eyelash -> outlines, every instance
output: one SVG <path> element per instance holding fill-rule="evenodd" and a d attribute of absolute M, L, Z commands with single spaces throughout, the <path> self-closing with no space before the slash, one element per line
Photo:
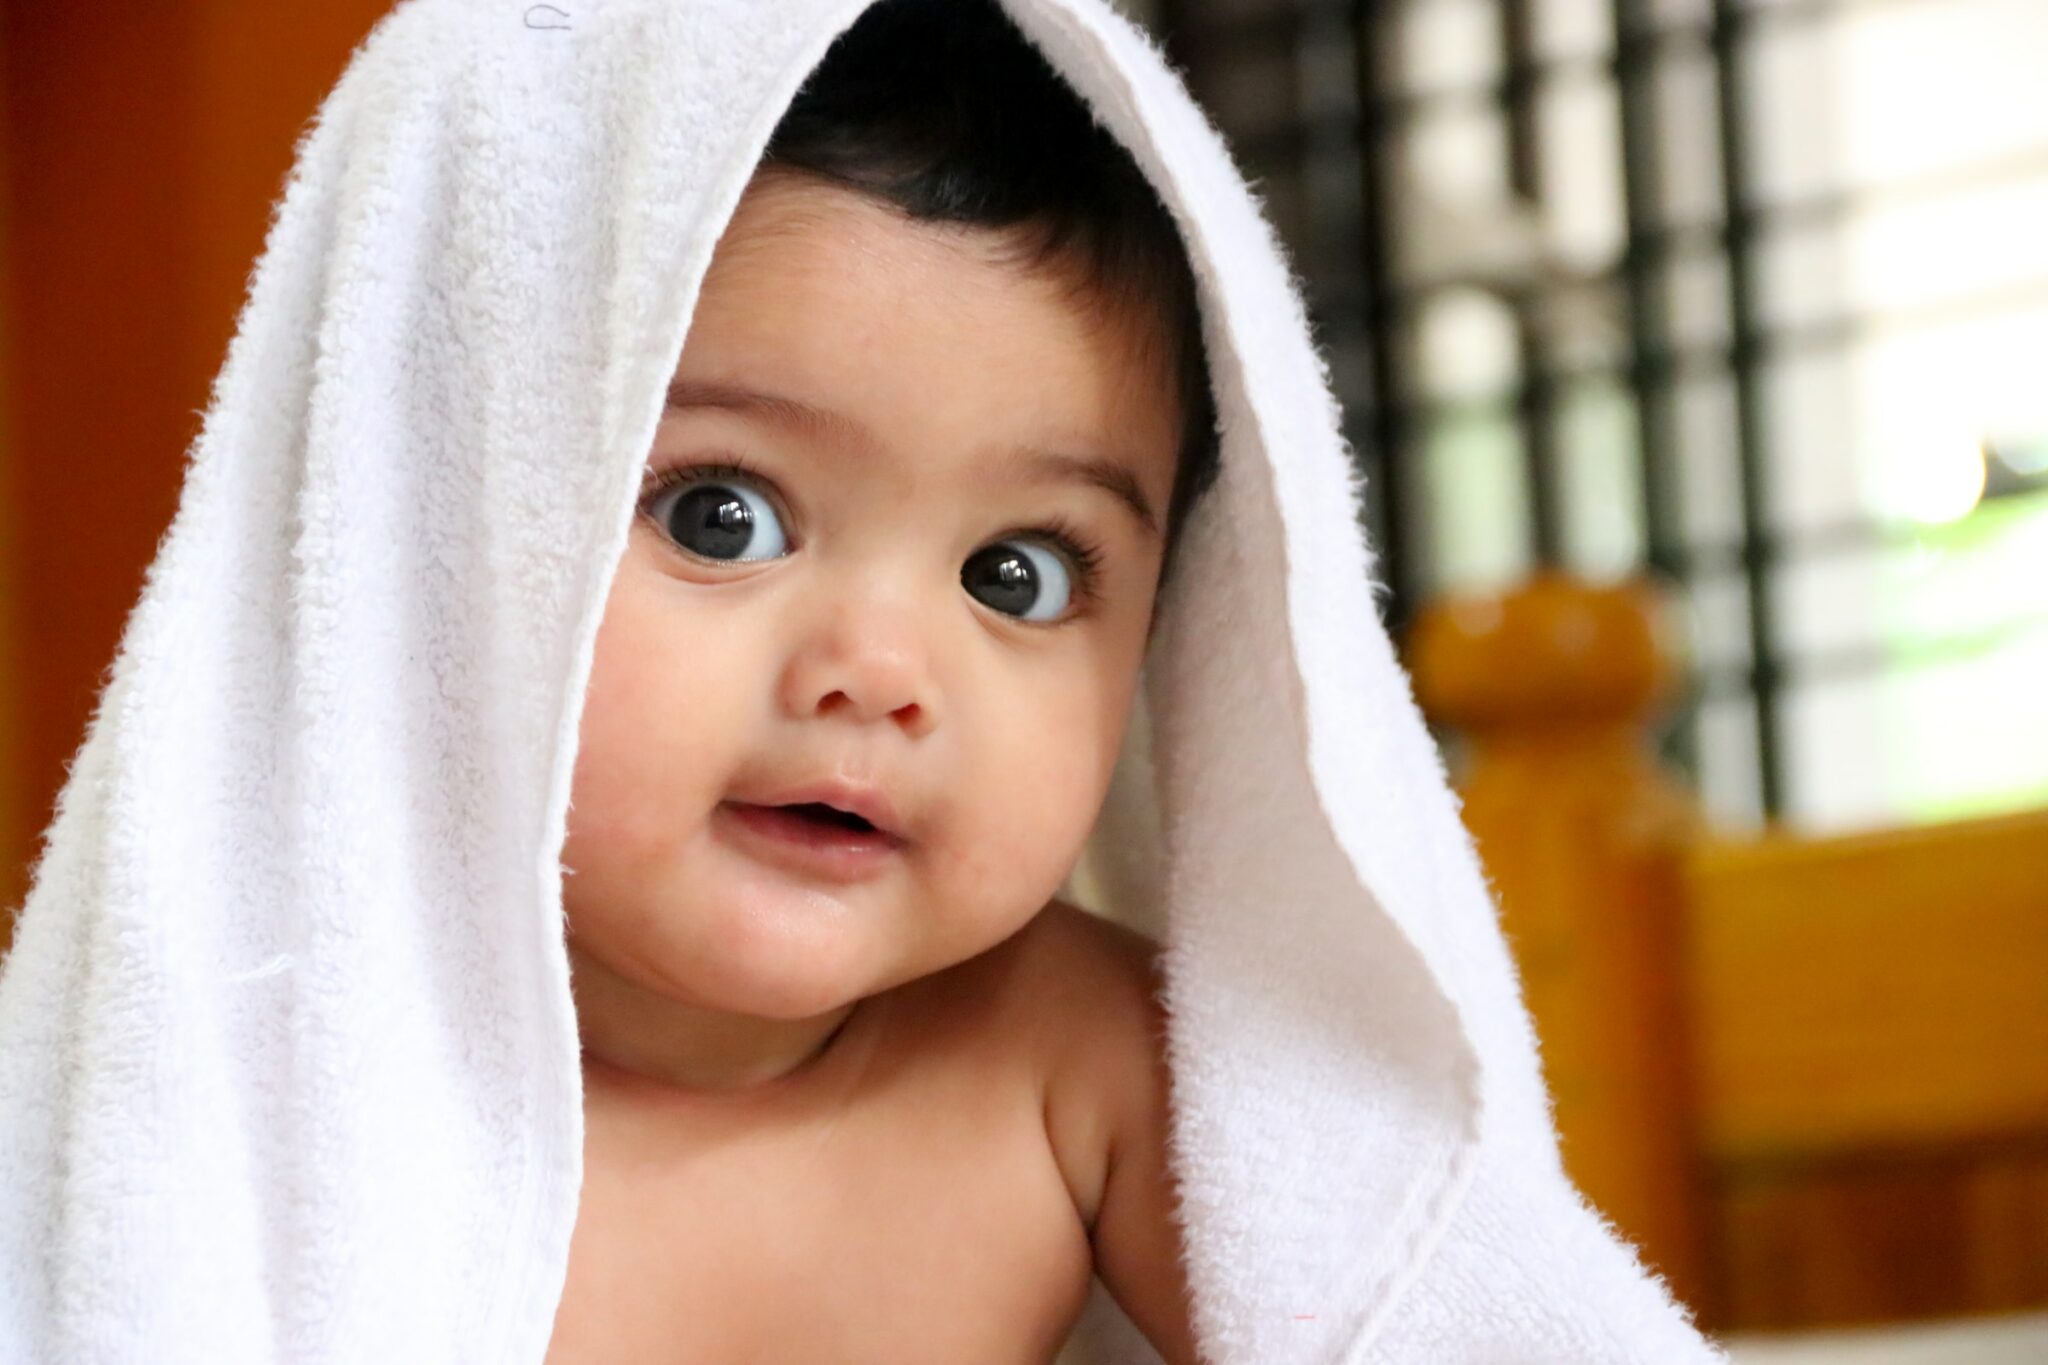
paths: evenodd
<path fill-rule="evenodd" d="M 1080 619 L 1099 603 L 1103 553 L 1096 543 L 1064 516 L 1056 515 L 1040 524 L 1005 533 L 1000 539 L 1031 537 L 1046 541 L 1065 554 L 1075 571 L 1071 576 L 1076 610 L 1058 622 L 1020 622 L 1027 625 L 1052 626 Z M 770 488 L 773 482 L 738 455 L 728 455 L 722 462 L 679 465 L 649 470 L 644 477 L 639 507 L 642 512 L 667 490 L 720 476 L 736 477 Z"/>

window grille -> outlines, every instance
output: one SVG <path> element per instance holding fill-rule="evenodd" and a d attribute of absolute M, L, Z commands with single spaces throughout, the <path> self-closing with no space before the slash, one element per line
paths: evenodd
<path fill-rule="evenodd" d="M 1507 586 L 1541 564 L 1605 579 L 1647 568 L 1679 588 L 1695 657 L 1663 742 L 1724 824 L 1783 819 L 1821 828 L 1944 818 L 2048 803 L 2048 107 L 2037 74 L 2048 67 L 2048 4 L 2018 0 L 1155 0 L 1144 12 L 1233 146 L 1287 242 L 1367 476 L 1368 512 L 1397 633 L 1430 593 Z"/>

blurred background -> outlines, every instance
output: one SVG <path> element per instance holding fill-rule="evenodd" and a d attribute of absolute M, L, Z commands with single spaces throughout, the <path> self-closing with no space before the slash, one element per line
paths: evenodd
<path fill-rule="evenodd" d="M 2048 84 L 2048 2 L 2006 0 L 1128 0 L 1225 133 L 1289 247 L 1363 467 L 1390 624 L 1447 748 L 1525 980 L 1573 1176 L 1711 1326 L 1760 1359 L 2048 1361 L 2048 1166 Z M 0 3 L 0 904 L 19 904 L 28 863 L 156 546 L 298 134 L 384 0 Z"/>
<path fill-rule="evenodd" d="M 1814 830 L 1943 818 L 2048 803 L 2048 222 L 2048 7 L 2035 0 L 1417 0 L 1366 6 L 1298 0 L 1184 0 L 1152 7 L 1198 90 L 1257 177 L 1310 285 L 1322 334 L 1379 489 L 1376 533 L 1401 616 L 1435 593 L 1504 588 L 1544 565 L 1603 580 L 1650 567 L 1681 589 L 1692 660 L 1669 751 L 1724 825 L 1784 816 Z"/>

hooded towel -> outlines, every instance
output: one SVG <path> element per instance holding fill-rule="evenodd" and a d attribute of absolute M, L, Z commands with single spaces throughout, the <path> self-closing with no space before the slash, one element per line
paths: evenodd
<path fill-rule="evenodd" d="M 582 1088 L 560 899 L 565 813 L 594 639 L 666 391 L 713 249 L 782 111 L 863 0 L 408 0 L 376 26 L 304 135 L 165 535 L 45 837 L 0 986 L 0 1361 L 335 1365 L 402 1360 L 540 1365 L 560 1298 L 582 1175 Z M 1357 476 L 1289 264 L 1227 150 L 1148 38 L 1097 0 L 1004 0 L 1005 11 L 1144 170 L 1179 227 L 1196 275 L 1221 437 L 1220 479 L 1187 523 L 1115 781 L 1069 888 L 1081 903 L 1160 937 L 1173 1097 L 1170 1143 L 1198 1340 L 1214 1365 L 1694 1362 L 1718 1357 L 1563 1176 L 1530 1026 L 1473 847 L 1377 614 Z M 1154 1360 L 1098 1286 L 1064 1360 Z"/>

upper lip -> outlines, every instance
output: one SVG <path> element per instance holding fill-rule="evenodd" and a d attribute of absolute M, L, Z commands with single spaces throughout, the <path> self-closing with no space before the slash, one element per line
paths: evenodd
<path fill-rule="evenodd" d="M 896 811 L 886 795 L 880 788 L 838 779 L 809 782 L 779 791 L 752 804 L 776 806 L 821 803 L 860 816 L 881 832 L 901 839 Z"/>

